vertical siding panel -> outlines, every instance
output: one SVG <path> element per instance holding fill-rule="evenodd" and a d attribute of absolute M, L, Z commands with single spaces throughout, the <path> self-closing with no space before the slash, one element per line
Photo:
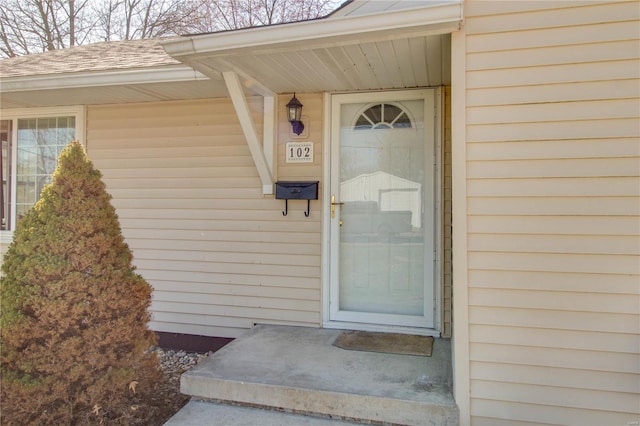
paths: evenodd
<path fill-rule="evenodd" d="M 639 78 L 638 69 L 640 31 L 638 2 L 517 2 L 467 1 L 466 6 L 467 62 L 467 167 L 470 345 L 471 416 L 473 424 L 636 424 L 640 414 L 640 341 L 640 260 L 638 256 L 640 212 Z"/>
<path fill-rule="evenodd" d="M 319 202 L 313 202 L 309 219 L 302 214 L 302 204 L 291 203 L 289 216 L 282 217 L 283 202 L 262 194 L 260 181 L 232 105 L 228 99 L 97 106 L 88 107 L 87 145 L 89 155 L 101 171 L 118 213 L 126 240 L 132 249 L 137 270 L 154 288 L 152 311 L 153 317 L 152 328 L 159 331 L 227 337 L 234 337 L 255 323 L 285 324 L 315 326 L 320 325 L 320 264 L 321 239 Z M 316 164 L 292 167 L 284 162 L 282 143 L 287 140 L 290 127 L 284 117 L 279 117 L 278 157 L 278 176 L 296 179 L 320 180 L 321 160 L 321 94 L 299 95 L 310 121 L 310 140 L 316 142 Z M 249 99 L 258 132 L 262 131 L 262 98 Z"/>
<path fill-rule="evenodd" d="M 451 319 L 452 313 L 452 243 L 451 234 L 452 212 L 452 154 L 451 147 L 452 137 L 451 133 L 452 127 L 451 100 L 451 86 L 446 86 L 443 91 L 444 95 L 444 109 L 443 113 L 444 119 L 443 170 L 443 257 L 443 290 L 443 324 L 442 337 L 451 337 L 452 329 Z"/>

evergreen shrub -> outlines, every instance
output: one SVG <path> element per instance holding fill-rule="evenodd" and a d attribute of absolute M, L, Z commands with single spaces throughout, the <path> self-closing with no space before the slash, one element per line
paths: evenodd
<path fill-rule="evenodd" d="M 37 424 L 136 424 L 143 415 L 138 404 L 152 388 L 160 376 L 157 357 L 149 348 L 155 344 L 155 334 L 148 329 L 151 286 L 133 270 L 132 253 L 124 241 L 116 213 L 99 172 L 93 166 L 80 143 L 72 142 L 61 154 L 51 183 L 44 188 L 40 200 L 19 221 L 10 246 L 4 257 L 0 282 L 0 351 L 1 391 L 0 408 L 2 424 L 30 425 Z"/>

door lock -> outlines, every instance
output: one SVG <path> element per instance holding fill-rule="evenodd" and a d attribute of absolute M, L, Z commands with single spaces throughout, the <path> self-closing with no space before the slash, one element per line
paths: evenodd
<path fill-rule="evenodd" d="M 335 206 L 338 205 L 343 205 L 344 203 L 335 201 L 335 195 L 331 195 L 331 217 L 332 219 L 335 218 Z M 339 224 L 342 225 L 342 223 Z"/>

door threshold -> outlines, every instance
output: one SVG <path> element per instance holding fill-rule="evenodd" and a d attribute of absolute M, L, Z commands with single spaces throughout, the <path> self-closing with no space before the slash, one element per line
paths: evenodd
<path fill-rule="evenodd" d="M 395 333 L 416 335 L 425 336 L 440 337 L 441 333 L 439 330 L 425 328 L 413 327 L 393 326 L 350 322 L 334 321 L 325 321 L 322 325 L 323 328 L 330 329 L 340 329 L 360 331 Z"/>

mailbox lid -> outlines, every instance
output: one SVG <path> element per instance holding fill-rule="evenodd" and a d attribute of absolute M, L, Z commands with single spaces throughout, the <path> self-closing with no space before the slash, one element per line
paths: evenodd
<path fill-rule="evenodd" d="M 312 200 L 318 200 L 318 187 L 319 181 L 280 181 L 275 183 L 276 187 L 276 199 L 289 199 Z"/>

